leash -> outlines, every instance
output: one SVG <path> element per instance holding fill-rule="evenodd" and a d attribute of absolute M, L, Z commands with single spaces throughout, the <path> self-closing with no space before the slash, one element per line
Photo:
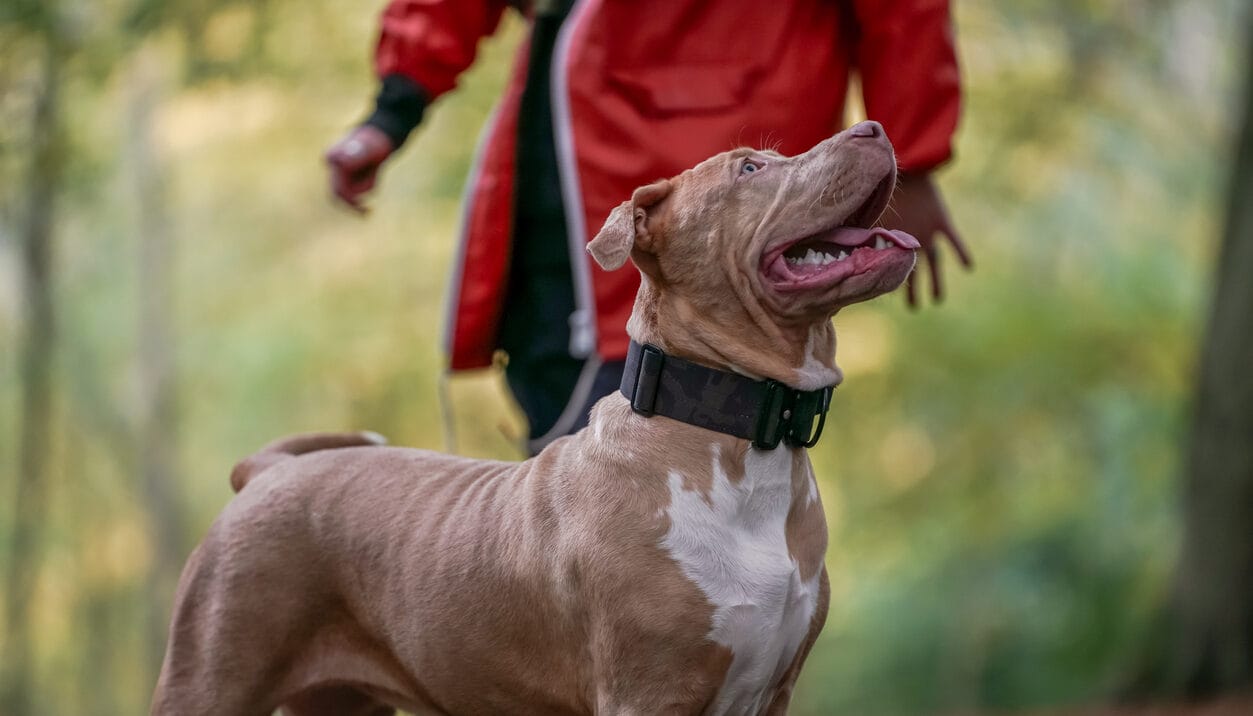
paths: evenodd
<path fill-rule="evenodd" d="M 834 386 L 808 391 L 797 390 L 773 379 L 761 381 L 694 363 L 665 353 L 654 345 L 638 343 L 632 339 L 629 347 L 621 387 L 622 394 L 629 400 L 634 411 L 646 417 L 660 415 L 689 424 L 752 441 L 754 448 L 773 451 L 781 441 L 792 447 L 813 447 L 821 436 Z"/>

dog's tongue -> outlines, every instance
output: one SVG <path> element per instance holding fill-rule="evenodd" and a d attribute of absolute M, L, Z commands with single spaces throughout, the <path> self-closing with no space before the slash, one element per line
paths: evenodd
<path fill-rule="evenodd" d="M 894 243 L 900 248 L 909 249 L 915 249 L 920 248 L 920 243 L 915 237 L 903 231 L 880 228 L 871 228 L 839 227 L 830 234 L 823 238 L 837 245 L 852 247 L 862 245 L 877 237 L 881 237 Z"/>

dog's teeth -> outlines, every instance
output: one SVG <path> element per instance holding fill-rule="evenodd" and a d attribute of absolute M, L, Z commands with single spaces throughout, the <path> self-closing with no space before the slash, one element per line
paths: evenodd
<path fill-rule="evenodd" d="M 837 261 L 841 261 L 845 259 L 850 255 L 850 251 L 846 249 L 839 249 L 836 253 L 832 254 L 824 250 L 816 250 L 809 247 L 803 256 L 784 256 L 784 260 L 791 266 L 800 266 L 804 265 L 813 266 L 823 266 Z"/>
<path fill-rule="evenodd" d="M 875 241 L 874 248 L 876 250 L 880 250 L 888 248 L 891 244 L 881 236 L 877 236 Z"/>

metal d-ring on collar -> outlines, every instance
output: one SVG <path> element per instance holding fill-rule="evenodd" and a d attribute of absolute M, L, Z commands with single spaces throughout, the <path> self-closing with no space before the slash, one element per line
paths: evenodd
<path fill-rule="evenodd" d="M 752 441 L 754 448 L 771 451 L 782 442 L 794 447 L 813 447 L 822 434 L 833 390 L 830 386 L 811 391 L 797 390 L 775 380 L 757 381 L 741 375 L 707 367 L 666 354 L 656 346 L 631 341 L 620 390 L 630 402 L 634 411 L 645 416 L 660 415 L 693 425 Z"/>

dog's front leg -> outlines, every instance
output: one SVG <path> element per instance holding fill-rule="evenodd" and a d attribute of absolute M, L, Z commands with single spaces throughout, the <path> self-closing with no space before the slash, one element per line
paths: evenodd
<path fill-rule="evenodd" d="M 804 662 L 824 625 L 829 607 L 830 593 L 830 585 L 827 570 L 823 567 L 819 582 L 819 593 L 809 632 L 778 687 L 776 692 L 765 712 L 766 716 L 781 716 L 787 713 L 794 687 Z"/>

